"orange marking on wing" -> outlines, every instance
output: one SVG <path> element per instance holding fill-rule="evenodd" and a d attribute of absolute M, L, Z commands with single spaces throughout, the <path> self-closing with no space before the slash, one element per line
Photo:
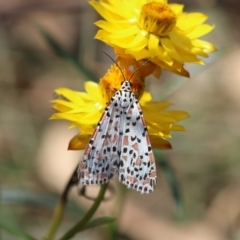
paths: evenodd
<path fill-rule="evenodd" d="M 128 110 L 128 114 L 132 114 L 132 109 L 131 108 Z"/>
<path fill-rule="evenodd" d="M 98 132 L 99 132 L 98 129 L 96 129 L 93 134 L 91 138 L 95 139 Z"/>
<path fill-rule="evenodd" d="M 99 173 L 97 176 L 98 179 L 102 179 L 107 178 L 107 174 Z"/>
<path fill-rule="evenodd" d="M 146 125 L 146 123 L 144 118 L 142 117 L 141 116 L 142 123 L 145 127 Z"/>
<path fill-rule="evenodd" d="M 132 183 L 133 183 L 137 181 L 136 177 L 128 176 L 127 179 L 128 180 Z"/>
<path fill-rule="evenodd" d="M 149 158 L 151 163 L 155 163 L 155 159 L 153 154 L 152 151 L 149 155 Z"/>
<path fill-rule="evenodd" d="M 124 136 L 123 143 L 123 145 L 129 145 L 128 136 Z"/>
<path fill-rule="evenodd" d="M 143 181 L 143 185 L 151 183 L 150 182 L 150 178 L 146 178 L 144 182 Z"/>
<path fill-rule="evenodd" d="M 91 149 L 92 148 L 88 146 L 85 150 L 84 153 L 84 155 L 88 155 L 90 153 Z"/>
<path fill-rule="evenodd" d="M 103 160 L 103 156 L 102 155 L 98 155 L 97 160 L 102 161 Z"/>
<path fill-rule="evenodd" d="M 150 145 L 151 145 L 149 135 L 146 136 L 147 144 Z"/>
<path fill-rule="evenodd" d="M 140 166 L 142 162 L 140 158 L 138 157 L 137 161 L 136 159 L 136 164 L 134 165 Z"/>
<path fill-rule="evenodd" d="M 110 142 L 109 139 L 108 137 L 107 139 L 107 135 L 105 139 L 104 138 L 103 146 L 108 146 Z"/>
<path fill-rule="evenodd" d="M 126 156 L 122 156 L 122 158 L 125 162 L 126 161 L 128 157 Z"/>
<path fill-rule="evenodd" d="M 114 135 L 114 137 L 112 143 L 117 143 L 119 138 L 119 136 L 118 135 Z"/>
<path fill-rule="evenodd" d="M 136 142 L 135 144 L 131 146 L 137 151 L 139 150 L 139 146 Z"/>
<path fill-rule="evenodd" d="M 84 163 L 80 163 L 80 169 L 86 169 L 86 164 Z"/>
<path fill-rule="evenodd" d="M 156 171 L 155 171 L 151 173 L 150 176 L 151 177 L 156 177 Z"/>

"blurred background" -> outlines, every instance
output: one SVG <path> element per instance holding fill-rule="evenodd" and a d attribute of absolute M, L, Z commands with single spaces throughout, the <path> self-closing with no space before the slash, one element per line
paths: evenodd
<path fill-rule="evenodd" d="M 147 80 L 147 88 L 153 95 L 155 100 L 166 100 L 172 103 L 171 109 L 187 111 L 192 117 L 180 123 L 186 127 L 187 131 L 174 133 L 170 142 L 174 149 L 155 153 L 159 157 L 158 184 L 154 193 L 144 196 L 130 190 L 126 191 L 117 182 L 113 181 L 115 192 L 109 192 L 112 198 L 104 202 L 98 212 L 99 216 L 117 216 L 117 233 L 111 234 L 111 226 L 84 231 L 81 239 L 192 240 L 240 240 L 240 163 L 239 159 L 240 145 L 240 47 L 239 42 L 240 4 L 239 0 L 180 0 L 171 2 L 185 3 L 185 11 L 202 12 L 209 16 L 208 23 L 217 27 L 203 39 L 214 43 L 218 50 L 205 60 L 206 66 L 186 65 L 192 76 L 188 79 L 164 71 L 161 81 L 154 79 Z M 84 81 L 89 80 L 97 81 L 107 70 L 112 62 L 101 51 L 112 54 L 111 49 L 99 41 L 93 39 L 97 29 L 92 23 L 100 18 L 87 2 L 82 0 L 7 0 L 0 0 L 0 201 L 0 239 L 26 239 L 20 231 L 26 232 L 38 239 L 43 239 L 48 229 L 55 205 L 68 180 L 80 159 L 81 151 L 67 151 L 68 141 L 77 133 L 76 129 L 68 129 L 69 123 L 64 121 L 48 121 L 53 112 L 50 101 L 54 98 L 54 88 L 65 87 L 80 91 L 84 91 Z M 57 234 L 58 238 L 77 222 L 93 202 L 78 194 L 79 187 L 74 187 L 71 192 L 69 203 L 62 224 Z M 99 187 L 91 187 L 87 189 L 88 195 L 95 196 Z M 72 239 L 79 239 L 79 235 Z"/>

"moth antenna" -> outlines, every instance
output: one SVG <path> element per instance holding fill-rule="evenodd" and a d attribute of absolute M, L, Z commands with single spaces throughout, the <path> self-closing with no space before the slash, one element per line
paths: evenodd
<path fill-rule="evenodd" d="M 148 63 L 149 61 L 153 59 L 154 58 L 151 58 L 149 59 L 136 69 L 134 73 L 133 73 L 129 79 L 130 82 L 131 79 L 141 67 Z"/>
<path fill-rule="evenodd" d="M 115 60 L 108 54 L 107 53 L 102 51 L 102 53 L 103 53 L 109 57 L 115 64 L 119 69 L 123 77 L 124 81 L 126 80 L 122 70 Z"/>

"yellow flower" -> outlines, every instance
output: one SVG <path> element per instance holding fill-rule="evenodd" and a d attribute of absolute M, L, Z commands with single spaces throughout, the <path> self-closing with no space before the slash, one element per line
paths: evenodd
<path fill-rule="evenodd" d="M 119 67 L 114 64 L 110 68 L 103 78 L 100 79 L 100 85 L 104 99 L 105 99 L 108 103 L 110 99 L 115 93 L 115 92 L 121 88 L 121 82 L 129 78 L 132 84 L 132 90 L 135 95 L 135 97 L 139 100 L 142 95 L 144 91 L 145 86 L 144 84 L 144 80 L 141 75 L 139 71 L 136 71 L 133 75 L 133 72 L 128 70 L 124 68 L 124 69 L 119 70 Z"/>
<path fill-rule="evenodd" d="M 111 98 L 115 91 L 119 90 L 122 82 L 123 78 L 119 69 L 113 66 L 112 66 L 104 77 L 101 79 L 99 84 L 89 81 L 85 83 L 86 92 L 79 92 L 64 88 L 58 88 L 55 92 L 64 98 L 53 100 L 53 108 L 59 112 L 53 114 L 50 119 L 64 119 L 72 122 L 71 127 L 79 127 L 79 134 L 72 139 L 69 144 L 69 149 L 75 150 L 76 149 L 84 149 L 86 146 L 106 106 L 106 102 Z M 181 111 L 176 111 L 166 110 L 170 103 L 166 102 L 153 102 L 151 94 L 148 92 L 144 92 L 144 83 L 140 81 L 138 75 L 135 74 L 131 77 L 132 89 L 139 101 L 142 109 L 149 133 L 151 142 L 153 148 L 162 149 L 167 149 L 172 147 L 166 139 L 171 137 L 170 131 L 183 131 L 185 130 L 183 126 L 177 124 L 177 122 L 188 117 L 188 113 Z"/>
<path fill-rule="evenodd" d="M 183 4 L 168 4 L 168 0 L 105 0 L 106 1 L 90 1 L 90 3 L 95 9 L 105 20 L 100 20 L 95 23 L 100 29 L 95 37 L 109 45 L 113 46 L 120 62 L 124 62 L 126 67 L 126 60 L 137 61 L 150 58 L 155 67 L 152 72 L 155 76 L 159 76 L 162 69 L 167 69 L 183 76 L 189 76 L 189 74 L 184 68 L 184 63 L 188 63 L 203 64 L 203 61 L 198 57 L 208 57 L 208 53 L 215 51 L 214 45 L 209 42 L 197 39 L 211 31 L 214 27 L 207 24 L 202 24 L 206 21 L 207 16 L 201 13 L 189 13 L 183 12 Z"/>

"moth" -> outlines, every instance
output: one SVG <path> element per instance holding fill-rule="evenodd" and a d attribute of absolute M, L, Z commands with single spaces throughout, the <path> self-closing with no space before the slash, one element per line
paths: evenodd
<path fill-rule="evenodd" d="M 131 89 L 131 82 L 125 79 L 122 83 L 120 88 L 111 99 L 102 115 L 92 136 L 83 154 L 82 160 L 79 165 L 78 170 L 78 176 L 80 183 L 85 185 L 98 184 L 106 184 L 113 176 L 118 175 L 119 181 L 126 185 L 128 188 L 132 188 L 141 193 L 149 193 L 153 191 L 155 187 L 157 178 L 156 171 L 155 159 L 153 154 L 148 132 L 141 108 L 139 103 Z"/>

